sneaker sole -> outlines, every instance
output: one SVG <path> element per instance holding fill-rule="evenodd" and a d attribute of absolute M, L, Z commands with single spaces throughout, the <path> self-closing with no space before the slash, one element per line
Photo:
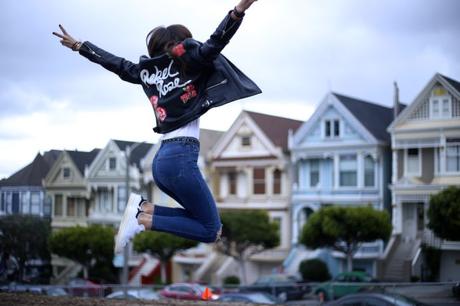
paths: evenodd
<path fill-rule="evenodd" d="M 135 216 L 137 212 L 137 207 L 141 200 L 141 196 L 133 193 L 131 193 L 128 201 L 122 218 L 120 224 L 118 232 L 116 236 L 115 242 L 114 253 L 122 253 L 124 247 L 126 243 L 124 245 L 123 242 L 122 235 L 127 227 L 133 226 L 135 221 L 134 227 L 138 225 L 137 220 L 132 216 Z"/>

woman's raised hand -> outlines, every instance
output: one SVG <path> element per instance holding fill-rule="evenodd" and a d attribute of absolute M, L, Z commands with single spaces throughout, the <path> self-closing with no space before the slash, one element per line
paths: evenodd
<path fill-rule="evenodd" d="M 239 13 L 242 13 L 248 9 L 253 3 L 257 1 L 258 0 L 242 0 L 237 4 L 236 8 Z"/>
<path fill-rule="evenodd" d="M 76 40 L 69 34 L 67 32 L 63 27 L 62 25 L 59 25 L 60 30 L 61 28 L 62 34 L 55 32 L 51 33 L 62 39 L 60 41 L 62 45 L 67 47 L 73 50 L 73 51 L 77 51 L 79 50 L 82 43 L 81 42 Z"/>

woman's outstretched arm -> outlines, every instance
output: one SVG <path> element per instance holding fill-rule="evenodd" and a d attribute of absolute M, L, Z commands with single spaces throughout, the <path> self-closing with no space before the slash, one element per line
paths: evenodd
<path fill-rule="evenodd" d="M 75 39 L 64 29 L 62 25 L 59 26 L 62 32 L 62 34 L 55 32 L 52 33 L 61 39 L 60 41 L 62 45 L 80 53 L 83 56 L 87 58 L 91 61 L 99 64 L 110 71 L 116 73 L 122 80 L 137 84 L 141 83 L 139 75 L 139 66 L 123 58 L 114 55 L 94 45 L 87 41 L 83 42 L 83 43 Z"/>
<path fill-rule="evenodd" d="M 245 14 L 245 11 L 250 8 L 253 3 L 258 0 L 241 0 L 235 7 L 224 19 L 219 25 L 215 31 L 205 43 L 200 47 L 199 52 L 199 56 L 204 60 L 208 62 L 213 61 L 219 54 L 222 50 L 229 42 L 238 29 L 240 25 Z"/>

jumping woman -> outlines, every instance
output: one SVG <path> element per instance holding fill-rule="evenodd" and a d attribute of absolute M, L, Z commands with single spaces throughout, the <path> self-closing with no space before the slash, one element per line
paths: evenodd
<path fill-rule="evenodd" d="M 162 134 L 160 149 L 156 154 L 152 164 L 152 171 L 155 182 L 160 189 L 180 204 L 184 208 L 173 208 L 155 205 L 145 200 L 139 195 L 131 193 L 124 212 L 115 241 L 115 253 L 120 253 L 128 242 L 138 233 L 147 229 L 165 232 L 206 243 L 212 243 L 219 239 L 222 227 L 215 201 L 197 165 L 199 150 L 199 117 L 210 109 L 240 99 L 261 93 L 260 88 L 220 53 L 228 43 L 239 27 L 247 9 L 257 0 L 240 0 L 233 10 L 228 13 L 208 40 L 203 43 L 194 40 L 189 30 L 184 25 L 159 26 L 149 32 L 146 41 L 149 56 L 141 56 L 138 65 L 109 53 L 87 41 L 81 42 L 72 38 L 60 24 L 61 33 L 52 32 L 59 37 L 62 45 L 67 47 L 116 74 L 124 81 L 141 85 L 153 108 L 156 120 L 155 132 Z"/>

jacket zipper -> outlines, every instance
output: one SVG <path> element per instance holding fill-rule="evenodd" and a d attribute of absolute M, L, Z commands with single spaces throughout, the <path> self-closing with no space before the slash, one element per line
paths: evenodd
<path fill-rule="evenodd" d="M 220 82 L 216 84 L 210 86 L 205 89 L 208 90 L 209 90 L 216 87 L 227 83 L 228 81 L 229 80 L 225 79 Z"/>
<path fill-rule="evenodd" d="M 100 57 L 102 56 L 98 54 L 88 46 L 86 44 L 86 46 L 89 50 L 92 55 L 99 57 Z"/>

